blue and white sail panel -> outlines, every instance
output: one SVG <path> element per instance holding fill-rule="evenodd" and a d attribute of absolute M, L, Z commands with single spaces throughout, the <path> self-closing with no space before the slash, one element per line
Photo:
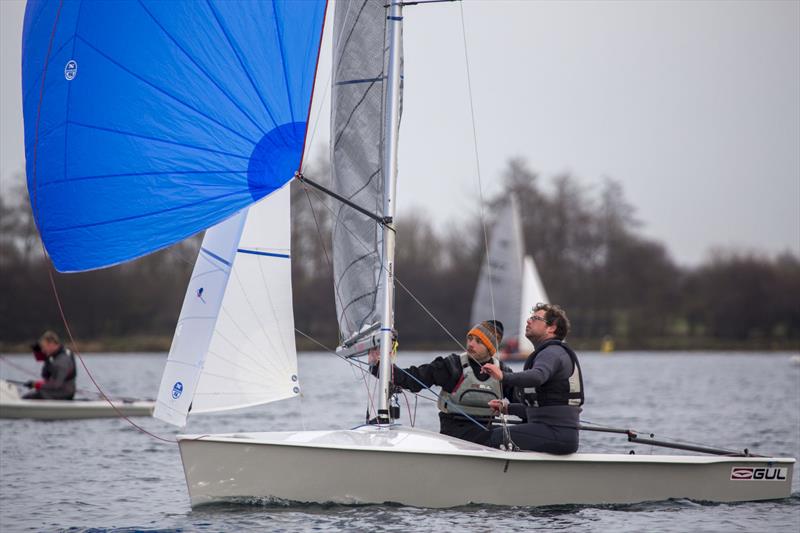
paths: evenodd
<path fill-rule="evenodd" d="M 247 216 L 247 208 L 236 215 L 206 231 L 188 286 L 159 389 L 154 416 L 169 423 L 183 427 L 194 397 L 225 294 L 226 289 L 235 259 L 238 244 Z"/>
<path fill-rule="evenodd" d="M 27 4 L 23 33 L 22 84 L 28 185 L 35 219 L 52 261 L 59 271 L 79 271 L 116 264 L 169 245 L 221 221 L 282 186 L 299 169 L 325 9 L 325 1 L 255 0 L 198 2 L 194 0 L 32 1 Z"/>
<path fill-rule="evenodd" d="M 187 292 L 160 387 L 154 416 L 177 426 L 184 426 L 188 412 L 199 413 L 246 407 L 299 395 L 291 287 L 289 186 L 287 185 L 235 217 L 207 231 Z"/>
<path fill-rule="evenodd" d="M 233 267 L 194 398 L 193 414 L 246 407 L 293 397 L 300 393 L 297 370 L 291 277 L 290 238 L 290 185 L 286 186 L 250 208 L 237 250 Z"/>

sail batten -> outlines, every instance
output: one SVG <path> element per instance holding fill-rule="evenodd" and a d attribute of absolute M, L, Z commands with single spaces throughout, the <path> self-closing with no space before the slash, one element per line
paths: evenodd
<path fill-rule="evenodd" d="M 384 118 L 386 106 L 386 87 L 389 50 L 386 6 L 379 2 L 342 1 L 337 3 L 334 15 L 333 62 L 331 131 L 332 191 L 381 218 L 384 208 Z M 334 283 L 340 339 L 353 339 L 373 324 L 382 322 L 380 304 L 384 288 L 381 281 L 383 240 L 382 229 L 375 220 L 345 204 L 334 203 L 333 252 Z"/>
<path fill-rule="evenodd" d="M 200 413 L 242 408 L 292 397 L 299 394 L 291 286 L 289 185 L 207 231 L 186 294 L 167 363 L 163 374 L 154 416 L 175 425 L 184 426 L 189 412 Z"/>

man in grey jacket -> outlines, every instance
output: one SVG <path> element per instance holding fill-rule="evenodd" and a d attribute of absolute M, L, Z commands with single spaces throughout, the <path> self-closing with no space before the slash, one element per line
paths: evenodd
<path fill-rule="evenodd" d="M 500 400 L 493 400 L 488 403 L 495 411 L 507 412 L 525 419 L 524 423 L 511 426 L 506 432 L 512 442 L 506 442 L 503 428 L 493 430 L 489 445 L 495 447 L 516 445 L 519 449 L 557 454 L 569 454 L 577 451 L 579 442 L 579 417 L 584 399 L 582 376 L 577 355 L 564 341 L 570 326 L 565 312 L 559 306 L 547 304 L 537 304 L 526 324 L 526 336 L 535 345 L 535 350 L 527 359 L 521 372 L 507 373 L 493 364 L 483 365 L 482 371 L 501 381 L 504 386 L 514 386 L 523 399 L 523 403 L 507 403 Z"/>
<path fill-rule="evenodd" d="M 26 387 L 33 389 L 24 395 L 22 399 L 47 399 L 70 400 L 75 396 L 75 390 L 76 366 L 74 356 L 70 350 L 64 346 L 56 333 L 52 331 L 46 331 L 36 345 L 32 346 L 36 359 L 44 361 L 40 380 L 27 382 Z"/>

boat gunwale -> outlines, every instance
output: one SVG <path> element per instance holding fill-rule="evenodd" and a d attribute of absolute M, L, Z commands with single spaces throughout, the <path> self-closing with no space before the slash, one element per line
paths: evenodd
<path fill-rule="evenodd" d="M 474 450 L 445 450 L 404 448 L 396 446 L 360 446 L 351 444 L 277 441 L 264 439 L 269 435 L 284 435 L 302 433 L 330 434 L 353 430 L 322 430 L 318 431 L 248 432 L 224 434 L 177 435 L 176 439 L 179 445 L 191 442 L 218 443 L 246 445 L 279 446 L 316 449 L 328 449 L 340 451 L 364 451 L 452 456 L 515 462 L 557 462 L 592 463 L 691 464 L 750 463 L 771 463 L 785 465 L 793 465 L 797 460 L 791 457 L 692 455 L 654 455 L 607 453 L 577 453 L 565 455 L 556 455 L 529 451 L 509 452 L 487 447 Z"/>

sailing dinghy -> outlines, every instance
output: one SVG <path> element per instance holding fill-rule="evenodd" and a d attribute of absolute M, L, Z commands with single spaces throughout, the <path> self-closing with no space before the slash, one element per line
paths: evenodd
<path fill-rule="evenodd" d="M 23 42 L 23 85 L 28 186 L 35 220 L 54 266 L 61 271 L 90 270 L 130 260 L 207 229 L 188 288 L 160 388 L 154 416 L 182 427 L 187 415 L 243 407 L 295 396 L 300 392 L 293 332 L 287 183 L 302 167 L 306 128 L 326 6 L 325 2 L 261 1 L 196 1 L 31 2 L 27 4 Z M 794 458 L 580 454 L 564 456 L 494 450 L 427 431 L 395 425 L 389 396 L 394 322 L 394 222 L 401 79 L 402 3 L 359 0 L 336 2 L 333 33 L 334 62 L 332 127 L 333 191 L 337 198 L 334 234 L 334 271 L 342 357 L 354 357 L 378 345 L 381 359 L 376 424 L 353 429 L 178 436 L 191 505 L 228 500 L 274 499 L 307 502 L 376 503 L 391 502 L 428 507 L 456 506 L 472 502 L 508 505 L 635 502 L 679 498 L 714 501 L 738 501 L 783 498 L 790 494 Z"/>
<path fill-rule="evenodd" d="M 22 399 L 16 386 L 5 380 L 0 380 L 0 419 L 66 420 L 71 419 L 110 418 L 121 416 L 131 417 L 140 416 L 151 416 L 155 405 L 155 401 L 139 400 L 113 400 L 113 406 L 104 400 L 75 399 L 71 400 L 32 400 Z"/>
<path fill-rule="evenodd" d="M 501 348 L 502 356 L 509 359 L 524 360 L 535 349 L 525 335 L 526 322 L 531 313 L 532 306 L 539 302 L 547 303 L 549 301 L 534 261 L 530 255 L 525 255 L 525 247 L 521 220 L 516 196 L 511 195 L 505 207 L 498 212 L 497 218 L 492 228 L 487 252 L 482 263 L 475 294 L 472 302 L 470 323 L 475 324 L 492 317 L 503 323 L 505 341 Z"/>

